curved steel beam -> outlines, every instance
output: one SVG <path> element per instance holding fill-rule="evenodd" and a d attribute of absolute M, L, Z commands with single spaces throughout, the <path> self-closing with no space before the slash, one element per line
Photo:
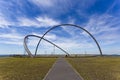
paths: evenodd
<path fill-rule="evenodd" d="M 30 57 L 33 57 L 32 53 L 30 51 L 27 46 L 26 41 L 27 38 L 30 37 L 34 37 L 41 38 L 46 41 L 50 43 L 58 48 L 68 55 L 70 54 L 67 52 L 66 51 L 55 44 L 48 40 L 36 35 L 27 35 L 26 37 L 25 35 L 24 42 L 24 47 Z"/>
<path fill-rule="evenodd" d="M 58 25 L 54 26 L 44 33 L 40 40 L 39 41 L 36 47 L 35 54 L 36 57 L 38 47 L 41 41 L 47 33 L 56 28 L 60 26 L 71 26 L 81 29 L 89 34 L 95 42 L 99 50 L 101 56 L 102 56 L 102 52 L 101 48 L 99 44 L 95 38 L 90 32 L 83 28 L 77 25 L 71 24 L 60 24 L 62 25 Z"/>

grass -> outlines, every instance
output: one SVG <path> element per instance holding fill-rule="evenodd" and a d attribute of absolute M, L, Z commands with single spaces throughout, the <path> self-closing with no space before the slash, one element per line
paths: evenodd
<path fill-rule="evenodd" d="M 56 58 L 1 58 L 0 61 L 0 80 L 42 80 L 48 71 L 52 66 L 53 63 L 55 62 Z"/>
<path fill-rule="evenodd" d="M 85 80 L 120 80 L 120 57 L 88 57 L 84 58 L 67 58 L 67 59 L 78 72 L 84 79 Z"/>

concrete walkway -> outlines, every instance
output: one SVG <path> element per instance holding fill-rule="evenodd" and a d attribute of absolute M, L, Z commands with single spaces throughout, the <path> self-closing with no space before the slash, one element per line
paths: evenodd
<path fill-rule="evenodd" d="M 59 58 L 54 64 L 53 66 L 49 71 L 43 80 L 83 80 L 79 75 L 72 67 L 64 58 Z"/>

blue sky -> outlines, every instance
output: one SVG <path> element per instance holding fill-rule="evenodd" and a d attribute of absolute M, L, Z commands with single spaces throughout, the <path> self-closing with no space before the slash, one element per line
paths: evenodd
<path fill-rule="evenodd" d="M 120 0 L 88 0 L 37 0 L 0 0 L 0 54 L 24 54 L 23 41 L 24 37 L 29 34 L 34 34 L 42 36 L 43 33 L 49 29 L 54 25 L 62 24 L 65 23 L 76 24 L 84 28 L 94 35 L 93 36 L 97 39 L 99 43 L 102 48 L 103 54 L 120 54 L 120 35 L 119 37 L 120 31 Z M 62 27 L 55 29 L 46 35 L 45 38 L 50 40 L 51 41 L 52 41 L 70 53 L 74 53 L 83 54 L 86 52 L 89 54 L 99 54 L 99 52 L 96 45 L 93 40 L 89 37 L 87 33 L 83 31 L 73 27 L 67 26 L 62 26 Z M 49 53 L 50 55 L 53 51 L 53 46 L 50 44 L 44 41 L 42 41 L 40 46 L 39 47 L 38 54 Z M 37 43 L 38 39 L 36 38 L 30 38 L 28 44 L 30 49 L 33 54 Z M 56 48 L 56 53 L 63 53 L 58 49 Z"/>

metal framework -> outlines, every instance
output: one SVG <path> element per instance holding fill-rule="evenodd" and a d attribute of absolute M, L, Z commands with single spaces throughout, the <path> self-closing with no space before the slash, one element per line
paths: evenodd
<path fill-rule="evenodd" d="M 88 31 L 82 27 L 79 26 L 74 24 L 62 24 L 54 26 L 44 33 L 42 37 L 40 39 L 36 47 L 35 53 L 35 57 L 36 56 L 38 48 L 39 45 L 42 39 L 44 39 L 44 37 L 47 33 L 56 28 L 62 26 L 72 26 L 80 29 L 84 31 L 90 35 L 91 38 L 92 36 L 92 38 L 96 44 L 99 50 L 101 56 L 102 56 L 102 52 L 101 48 L 99 44 L 93 35 Z"/>
<path fill-rule="evenodd" d="M 34 57 L 33 56 L 29 49 L 28 48 L 27 44 L 26 43 L 26 39 L 27 41 L 28 37 L 36 37 L 41 39 L 41 38 L 46 41 L 58 48 L 62 51 L 68 55 L 70 54 L 63 49 L 57 45 L 48 40 L 36 35 L 27 35 L 26 37 L 25 35 L 24 42 L 24 47 L 30 57 Z"/>

